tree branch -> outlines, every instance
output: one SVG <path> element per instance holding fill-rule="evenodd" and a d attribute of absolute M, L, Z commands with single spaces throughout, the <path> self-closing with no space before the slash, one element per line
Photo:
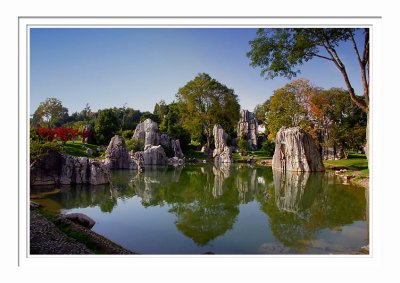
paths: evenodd
<path fill-rule="evenodd" d="M 368 105 L 367 102 L 362 100 L 357 97 L 351 84 L 346 70 L 344 65 L 341 61 L 335 49 L 331 46 L 330 47 L 329 41 L 322 41 L 323 46 L 334 60 L 333 61 L 340 72 L 341 72 L 344 79 L 351 98 L 364 112 L 368 113 L 369 111 Z"/>
<path fill-rule="evenodd" d="M 326 44 L 324 41 L 322 43 L 324 47 L 328 53 L 331 57 L 331 60 L 335 63 L 336 67 L 340 70 L 342 68 L 338 61 L 337 60 L 332 53 L 330 49 Z"/>
<path fill-rule="evenodd" d="M 312 52 L 312 53 L 307 54 L 313 56 L 314 56 L 328 60 L 333 61 L 335 61 L 333 59 L 328 57 L 317 54 Z"/>
<path fill-rule="evenodd" d="M 355 41 L 354 36 L 352 32 L 350 32 L 351 42 L 352 40 L 354 50 L 355 50 L 360 66 L 362 66 L 363 62 L 360 57 L 359 51 L 358 50 L 357 45 Z M 365 52 L 365 49 L 364 50 Z"/>

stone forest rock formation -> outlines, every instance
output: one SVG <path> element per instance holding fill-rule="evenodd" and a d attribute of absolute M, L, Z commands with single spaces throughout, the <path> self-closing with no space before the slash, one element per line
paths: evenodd
<path fill-rule="evenodd" d="M 159 142 L 164 148 L 168 148 L 172 150 L 174 152 L 174 156 L 181 159 L 184 157 L 183 153 L 181 149 L 179 140 L 171 137 L 167 134 L 165 133 L 161 133 L 160 135 Z"/>
<path fill-rule="evenodd" d="M 142 141 L 145 146 L 148 145 L 159 145 L 159 141 L 158 124 L 150 119 L 147 119 L 141 123 L 138 124 L 134 132 L 133 138 L 137 140 Z"/>
<path fill-rule="evenodd" d="M 161 145 L 155 146 L 150 145 L 146 145 L 143 154 L 143 164 L 146 165 L 166 165 L 168 160 L 164 150 L 162 146 Z"/>
<path fill-rule="evenodd" d="M 31 185 L 52 185 L 67 184 L 65 185 L 74 184 L 89 184 L 96 185 L 109 183 L 110 173 L 109 168 L 100 161 L 85 157 L 76 157 L 67 155 L 53 151 L 49 151 L 48 155 L 32 163 L 30 167 L 30 177 Z"/>
<path fill-rule="evenodd" d="M 105 155 L 105 159 L 104 163 L 111 169 L 133 169 L 135 170 L 139 168 L 137 163 L 128 152 L 126 149 L 125 141 L 122 136 L 115 135 L 111 140 L 106 150 Z"/>
<path fill-rule="evenodd" d="M 238 127 L 237 134 L 238 138 L 243 138 L 247 140 L 250 149 L 253 150 L 257 150 L 258 123 L 256 119 L 254 113 L 250 112 L 247 110 L 242 110 L 241 113 L 240 119 L 238 123 Z"/>
<path fill-rule="evenodd" d="M 307 171 L 325 171 L 321 156 L 316 145 L 311 136 L 299 127 L 287 128 L 282 127 L 277 133 L 275 141 L 275 150 L 272 162 L 272 168 L 277 170 L 302 172 Z"/>
<path fill-rule="evenodd" d="M 152 121 L 151 119 L 146 119 L 145 121 L 137 125 L 134 133 L 133 138 L 143 143 L 145 147 L 149 145 L 153 146 L 157 146 L 161 145 L 164 149 L 169 150 L 174 153 L 174 157 L 176 157 L 180 159 L 184 158 L 181 148 L 179 140 L 172 137 L 165 133 L 159 133 L 157 123 Z M 152 153 L 153 151 L 156 149 L 152 149 Z M 165 155 L 165 150 L 163 150 L 163 151 Z M 146 164 L 146 160 L 145 158 L 145 166 Z M 160 151 L 159 149 L 156 150 Z"/>
<path fill-rule="evenodd" d="M 215 163 L 219 164 L 220 163 L 233 163 L 232 153 L 231 149 L 227 145 L 226 140 L 227 142 L 227 134 L 219 124 L 216 124 L 213 129 L 213 134 L 215 142 L 215 148 L 213 152 L 213 158 L 214 156 Z"/>

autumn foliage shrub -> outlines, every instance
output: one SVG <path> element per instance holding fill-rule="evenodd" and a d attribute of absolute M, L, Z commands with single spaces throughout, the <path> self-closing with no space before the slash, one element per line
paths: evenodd
<path fill-rule="evenodd" d="M 66 141 L 71 140 L 75 140 L 78 135 L 79 131 L 76 129 L 60 127 L 58 128 L 51 129 L 45 128 L 37 128 L 36 131 L 39 136 L 44 139 L 50 141 L 59 140 L 65 143 Z"/>

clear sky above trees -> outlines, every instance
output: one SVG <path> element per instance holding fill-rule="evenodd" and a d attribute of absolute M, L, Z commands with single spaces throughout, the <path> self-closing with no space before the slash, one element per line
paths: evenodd
<path fill-rule="evenodd" d="M 277 78 L 272 81 L 260 77 L 260 70 L 251 68 L 246 53 L 250 50 L 249 41 L 254 39 L 257 29 L 206 28 L 190 29 L 185 28 L 173 29 L 168 28 L 154 29 L 107 29 L 33 28 L 30 33 L 30 115 L 34 112 L 41 102 L 50 97 L 56 97 L 69 109 L 69 113 L 82 110 L 88 102 L 93 111 L 110 107 L 121 107 L 126 103 L 128 107 L 145 111 L 152 111 L 155 104 L 162 99 L 169 103 L 173 101 L 178 90 L 199 73 L 205 72 L 220 82 L 235 90 L 242 108 L 253 111 L 256 104 L 262 103 L 277 89 L 289 82 L 286 78 Z M 312 83 L 324 88 L 345 87 L 343 79 L 332 64 L 323 60 L 314 59 L 302 66 L 301 76 L 310 79 Z M 346 44 L 340 50 L 346 59 L 353 60 L 348 62 L 350 76 L 359 79 L 358 67 L 354 57 L 345 55 L 353 52 L 351 44 Z M 353 85 L 357 94 L 362 94 L 360 83 Z"/>

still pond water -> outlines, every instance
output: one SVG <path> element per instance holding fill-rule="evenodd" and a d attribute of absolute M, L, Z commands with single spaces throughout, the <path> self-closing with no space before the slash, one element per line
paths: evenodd
<path fill-rule="evenodd" d="M 81 212 L 97 221 L 92 230 L 128 249 L 143 254 L 201 254 L 207 252 L 218 254 L 349 254 L 357 251 L 363 246 L 369 244 L 368 221 L 368 191 L 359 187 L 348 185 L 343 185 L 338 177 L 325 173 L 285 173 L 274 171 L 269 167 L 256 167 L 245 164 L 217 167 L 210 164 L 201 164 L 182 167 L 158 167 L 148 168 L 142 173 L 126 170 L 112 171 L 112 185 L 96 186 L 31 187 L 31 197 L 52 211 L 66 213 Z"/>

